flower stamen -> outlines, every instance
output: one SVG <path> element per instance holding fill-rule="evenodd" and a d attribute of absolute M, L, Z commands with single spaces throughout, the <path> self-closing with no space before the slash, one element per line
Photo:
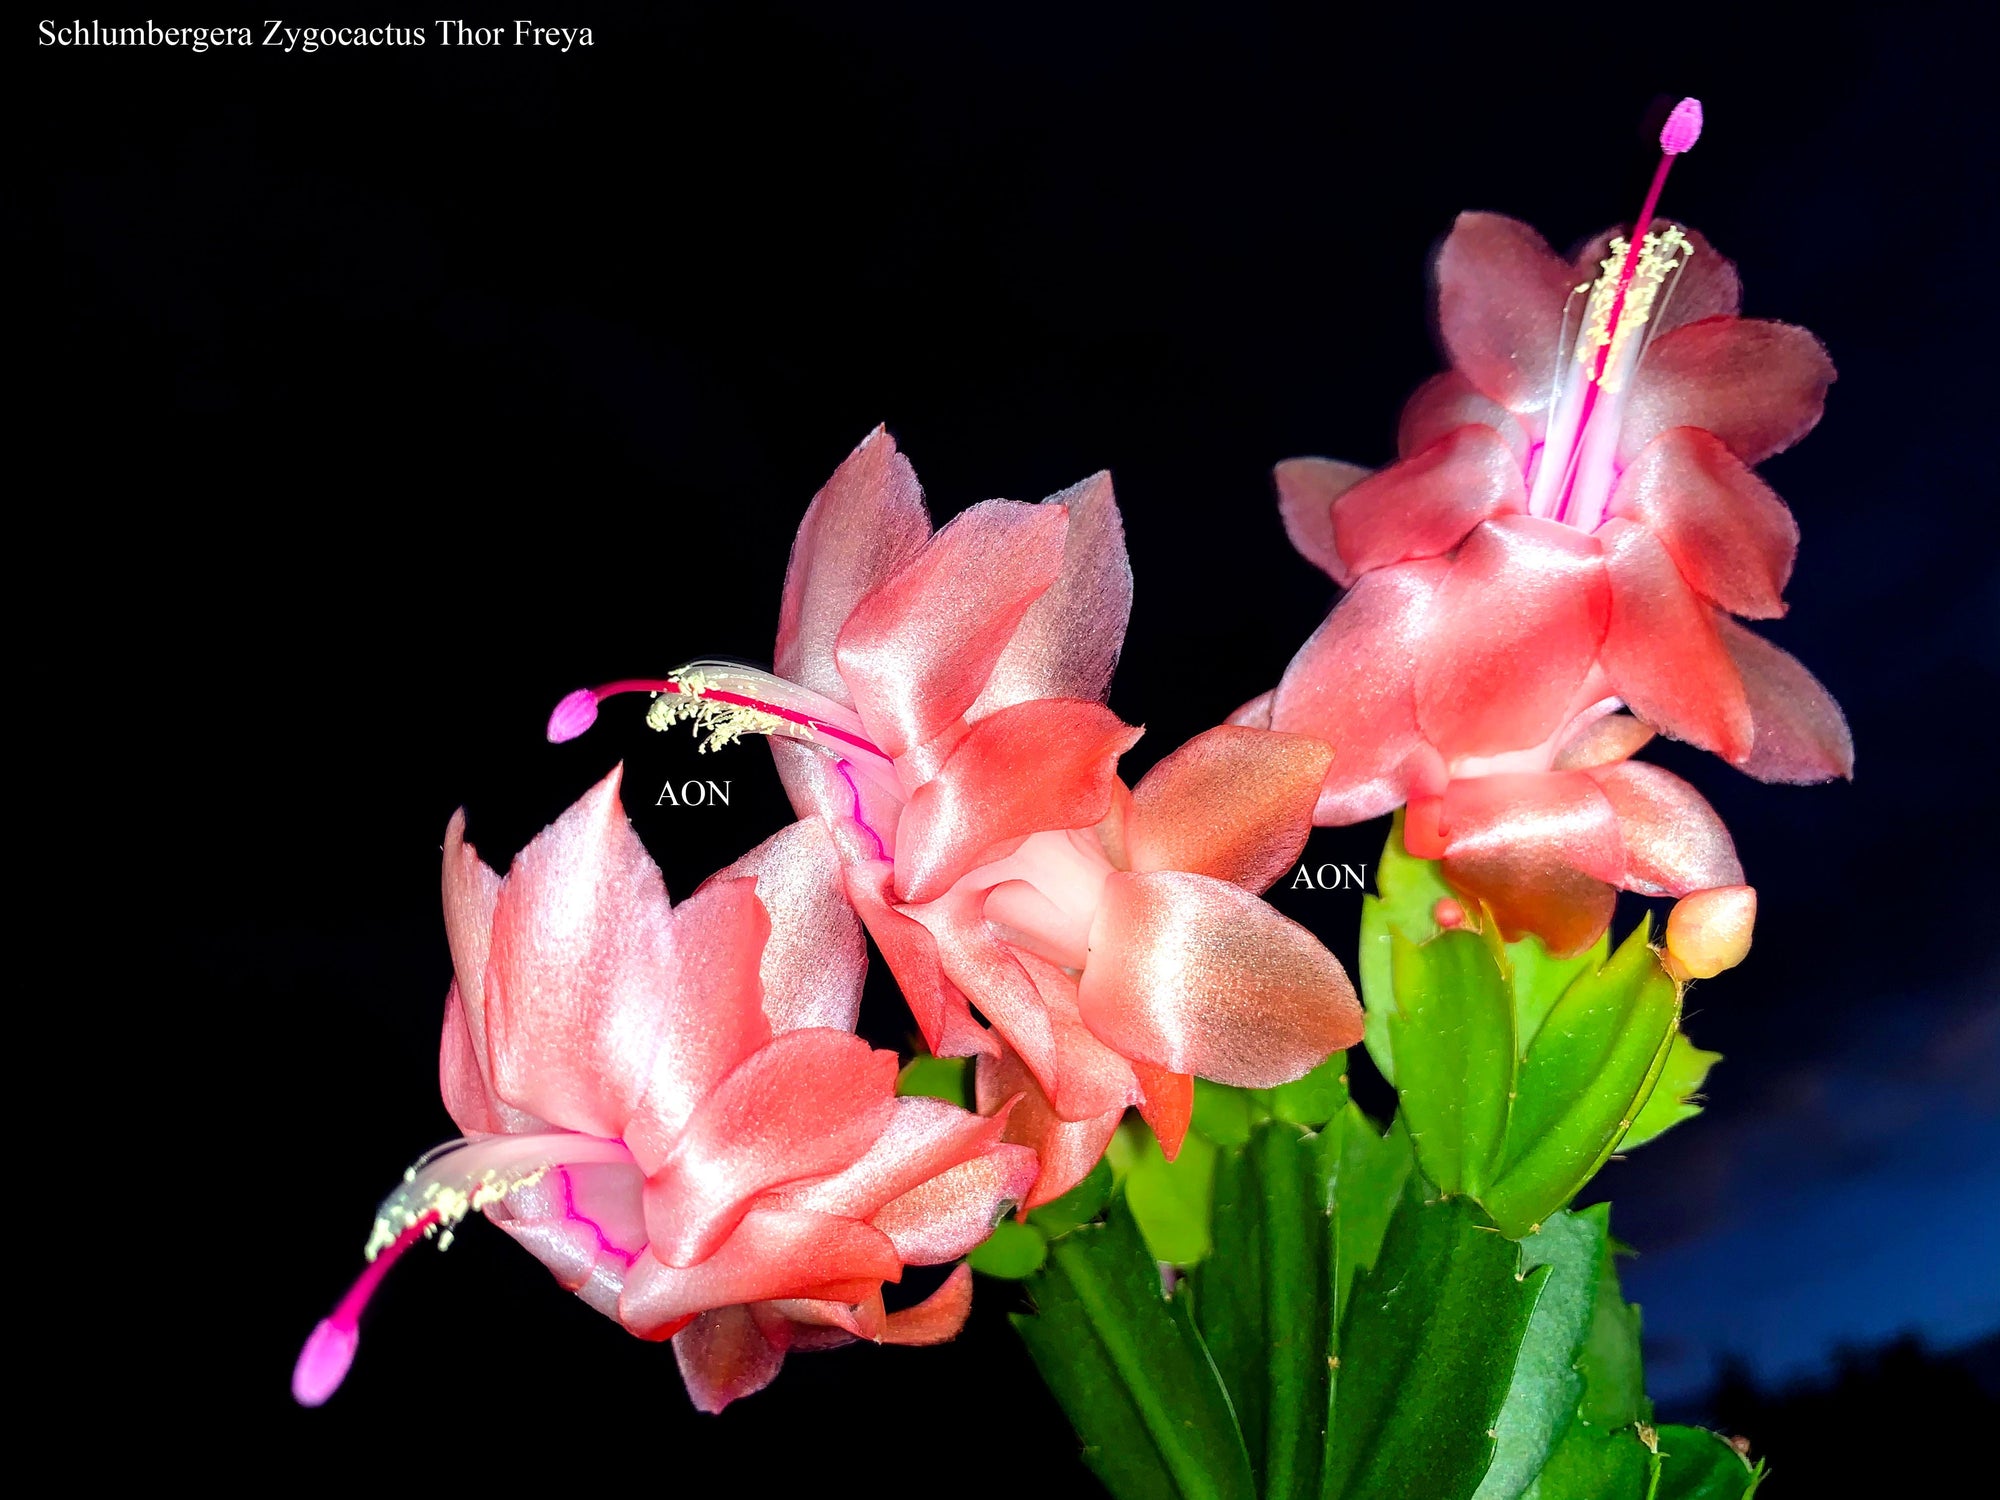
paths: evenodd
<path fill-rule="evenodd" d="M 656 699 L 648 713 L 649 726 L 663 730 L 681 721 L 692 721 L 705 750 L 718 749 L 749 733 L 811 741 L 839 757 L 852 748 L 887 764 L 891 758 L 862 734 L 859 717 L 842 705 L 761 670 L 721 661 L 700 661 L 686 665 L 659 679 L 626 679 L 566 694 L 551 714 L 546 734 L 552 743 L 561 743 L 583 734 L 595 721 L 598 705 L 610 697 L 633 692 L 649 692 Z M 839 742 L 841 751 L 825 741 Z"/>
<path fill-rule="evenodd" d="M 405 1171 L 403 1183 L 379 1208 L 364 1254 L 367 1264 L 331 1313 L 317 1324 L 303 1346 L 294 1370 L 292 1388 L 297 1403 L 314 1408 L 329 1399 L 345 1378 L 358 1348 L 360 1316 L 391 1268 L 421 1239 L 436 1238 L 440 1251 L 450 1246 L 456 1226 L 467 1214 L 504 1200 L 510 1193 L 533 1184 L 554 1166 L 607 1162 L 631 1163 L 630 1153 L 621 1142 L 568 1133 L 493 1136 L 476 1142 L 451 1142 L 428 1153 Z"/>
<path fill-rule="evenodd" d="M 1601 519 L 1602 498 L 1595 493 L 1608 483 L 1609 443 L 1591 430 L 1601 394 L 1617 395 L 1635 363 L 1641 336 L 1664 289 L 1670 294 L 1674 276 L 1692 250 L 1689 240 L 1676 225 L 1654 234 L 1650 227 L 1672 165 L 1699 137 L 1702 120 L 1700 101 L 1688 97 L 1675 106 L 1659 138 L 1662 154 L 1629 239 L 1613 239 L 1598 278 L 1587 287 L 1589 299 L 1572 358 L 1586 367 L 1573 424 L 1553 410 L 1545 462 L 1561 454 L 1561 468 L 1554 476 L 1544 473 L 1531 512 L 1591 531 Z M 1579 490 L 1588 490 L 1598 503 L 1578 503 Z M 1557 438 L 1558 422 L 1565 434 Z"/>

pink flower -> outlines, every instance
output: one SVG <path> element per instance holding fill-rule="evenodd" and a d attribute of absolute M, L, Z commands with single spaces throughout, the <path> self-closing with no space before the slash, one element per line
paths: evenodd
<path fill-rule="evenodd" d="M 1642 217 L 1653 226 L 1636 251 L 1605 234 L 1565 261 L 1524 224 L 1491 214 L 1462 214 L 1437 259 L 1438 322 L 1452 369 L 1419 388 L 1402 413 L 1398 461 L 1375 474 L 1320 458 L 1294 459 L 1277 468 L 1281 510 L 1295 544 L 1350 591 L 1288 668 L 1270 712 L 1275 727 L 1325 738 L 1336 750 L 1318 815 L 1322 824 L 1362 820 L 1418 795 L 1436 795 L 1469 764 L 1552 745 L 1597 704 L 1617 699 L 1654 729 L 1714 751 L 1762 780 L 1807 782 L 1852 774 L 1852 745 L 1839 707 L 1797 661 L 1733 619 L 1779 616 L 1798 538 L 1793 517 L 1752 466 L 1798 441 L 1817 422 L 1833 371 L 1820 344 L 1801 328 L 1740 317 L 1737 272 L 1696 233 L 1650 217 L 1669 154 Z"/>
<path fill-rule="evenodd" d="M 1225 726 L 1194 739 L 1127 792 L 1116 762 L 1140 735 L 1103 706 L 1130 608 L 1131 578 L 1109 476 L 1097 475 L 1036 505 L 996 500 L 973 506 L 933 534 L 915 473 L 880 429 L 843 462 L 804 517 L 786 578 L 773 675 L 703 663 L 656 684 L 613 684 L 590 697 L 638 686 L 656 689 L 655 723 L 692 718 L 715 738 L 768 733 L 796 809 L 824 820 L 846 858 L 845 889 L 897 977 L 926 1041 L 939 1056 L 979 1055 L 983 1107 L 1026 1093 L 1008 1132 L 1048 1153 L 1030 1204 L 1058 1195 L 1090 1169 L 1127 1105 L 1139 1106 L 1172 1152 L 1185 1132 L 1193 1074 L 1258 1087 L 1292 1080 L 1359 1036 L 1360 1010 L 1341 966 L 1310 934 L 1256 898 L 1302 849 L 1327 761 L 1326 746 L 1302 737 Z M 561 708 L 550 732 L 564 735 L 581 717 Z"/>
<path fill-rule="evenodd" d="M 866 960 L 859 928 L 839 891 L 837 861 L 824 827 L 805 821 L 779 833 L 672 909 L 659 871 L 623 815 L 616 770 L 524 849 L 503 880 L 464 842 L 462 813 L 447 829 L 442 890 L 456 979 L 447 1000 L 439 1069 L 445 1105 L 468 1139 L 423 1158 L 381 1210 L 368 1249 L 371 1265 L 301 1353 L 293 1391 L 307 1405 L 326 1400 L 352 1361 L 361 1307 L 392 1262 L 421 1236 L 448 1237 L 465 1214 L 478 1208 L 543 1261 L 564 1286 L 641 1338 L 672 1339 L 692 1399 L 709 1412 L 768 1383 L 789 1350 L 863 1339 L 924 1344 L 954 1335 L 970 1305 L 964 1268 L 921 1306 L 886 1314 L 880 1289 L 908 1264 L 940 1264 L 967 1253 L 1036 1177 L 1032 1152 L 1002 1141 L 1006 1113 L 984 1119 L 937 1100 L 894 1097 L 897 1061 L 851 1033 Z"/>

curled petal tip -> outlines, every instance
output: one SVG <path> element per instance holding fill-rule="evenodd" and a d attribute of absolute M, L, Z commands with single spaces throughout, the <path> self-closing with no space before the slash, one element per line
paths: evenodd
<path fill-rule="evenodd" d="M 339 1387 L 352 1363 L 358 1344 L 358 1328 L 329 1318 L 319 1321 L 301 1351 L 292 1376 L 292 1393 L 300 1406 L 317 1407 L 325 1403 Z"/>
<path fill-rule="evenodd" d="M 1670 113 L 1661 132 L 1660 144 L 1663 151 L 1670 156 L 1686 153 L 1698 141 L 1703 123 L 1702 107 L 1698 99 L 1690 97 L 1681 100 Z"/>
<path fill-rule="evenodd" d="M 553 744 L 565 743 L 585 733 L 594 723 L 598 713 L 598 699 L 592 690 L 586 688 L 573 691 L 560 700 L 550 715 L 546 732 L 548 741 Z"/>
<path fill-rule="evenodd" d="M 1667 966 L 1677 979 L 1709 979 L 1742 962 L 1751 947 L 1757 904 L 1755 889 L 1746 884 L 1700 890 L 1678 902 L 1668 917 L 1666 932 Z"/>

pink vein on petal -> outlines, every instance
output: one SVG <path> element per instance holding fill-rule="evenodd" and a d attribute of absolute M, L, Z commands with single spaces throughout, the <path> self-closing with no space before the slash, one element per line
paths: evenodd
<path fill-rule="evenodd" d="M 848 786 L 853 797 L 853 818 L 869 835 L 875 845 L 877 860 L 888 858 L 885 845 L 865 816 L 861 794 L 852 772 L 851 764 L 843 758 L 835 762 L 837 770 Z"/>
<path fill-rule="evenodd" d="M 601 1249 L 621 1259 L 629 1266 L 638 1258 L 639 1251 L 625 1249 L 612 1242 L 598 1223 L 579 1211 L 575 1202 L 573 1181 L 567 1169 L 559 1167 L 557 1171 L 563 1182 L 564 1205 L 566 1217 L 589 1226 L 596 1238 Z"/>

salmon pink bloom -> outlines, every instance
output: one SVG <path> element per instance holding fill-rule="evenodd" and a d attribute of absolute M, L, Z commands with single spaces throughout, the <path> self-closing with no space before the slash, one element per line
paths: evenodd
<path fill-rule="evenodd" d="M 1492 214 L 1462 214 L 1437 258 L 1438 324 L 1452 369 L 1419 388 L 1402 413 L 1398 461 L 1376 473 L 1321 459 L 1294 459 L 1277 468 L 1281 509 L 1294 542 L 1349 592 L 1288 668 L 1270 711 L 1274 726 L 1327 739 L 1336 752 L 1318 814 L 1322 823 L 1356 821 L 1442 789 L 1472 765 L 1548 748 L 1597 703 L 1616 699 L 1654 729 L 1713 751 L 1762 780 L 1808 782 L 1852 774 L 1852 745 L 1838 705 L 1796 660 L 1732 619 L 1777 617 L 1797 544 L 1797 525 L 1752 466 L 1798 441 L 1818 420 L 1833 370 L 1820 344 L 1802 328 L 1740 317 L 1737 271 L 1696 233 L 1652 216 L 1669 167 L 1699 131 L 1699 106 L 1686 100 L 1670 120 L 1637 244 L 1605 234 L 1565 261 L 1524 224 Z"/>
<path fill-rule="evenodd" d="M 295 1396 L 312 1406 L 332 1395 L 353 1358 L 362 1306 L 393 1262 L 424 1236 L 445 1244 L 464 1215 L 479 1209 L 544 1262 L 563 1285 L 639 1337 L 672 1341 L 694 1404 L 711 1412 L 769 1382 L 789 1350 L 849 1341 L 931 1343 L 955 1334 L 969 1308 L 970 1280 L 963 1266 L 924 1304 L 887 1313 L 880 1289 L 907 1265 L 945 1263 L 970 1251 L 1037 1175 L 1032 1151 L 1002 1141 L 1007 1114 L 983 1118 L 935 1099 L 894 1097 L 897 1059 L 852 1034 L 866 957 L 858 925 L 840 893 L 837 857 L 820 823 L 797 823 L 713 878 L 677 908 L 619 804 L 616 770 L 525 848 L 504 880 L 480 861 L 455 816 L 446 834 L 442 890 L 455 979 L 447 999 L 439 1068 L 445 1105 L 466 1138 L 423 1157 L 381 1208 L 356 1287 L 314 1331 L 294 1371 Z"/>
<path fill-rule="evenodd" d="M 1194 1074 L 1256 1087 L 1292 1080 L 1359 1037 L 1360 1010 L 1341 966 L 1310 934 L 1256 898 L 1302 849 L 1329 752 L 1313 739 L 1226 726 L 1196 738 L 1128 792 L 1115 770 L 1138 735 L 1102 703 L 1122 644 L 1132 591 L 1122 526 L 1107 475 L 1097 475 L 1036 505 L 997 500 L 973 506 L 933 534 L 915 473 L 880 429 L 843 463 L 804 517 L 786 578 L 773 674 L 701 662 L 666 679 L 571 694 L 550 721 L 551 738 L 568 738 L 611 692 L 651 689 L 656 725 L 692 718 L 713 744 L 749 731 L 769 735 L 796 809 L 821 818 L 846 858 L 845 889 L 895 974 L 929 1046 L 938 1056 L 981 1056 L 981 1098 L 991 1107 L 1025 1092 L 1008 1134 L 1050 1152 L 1031 1204 L 1061 1193 L 1091 1167 L 1127 1105 L 1138 1105 L 1171 1151 L 1185 1132 Z"/>

